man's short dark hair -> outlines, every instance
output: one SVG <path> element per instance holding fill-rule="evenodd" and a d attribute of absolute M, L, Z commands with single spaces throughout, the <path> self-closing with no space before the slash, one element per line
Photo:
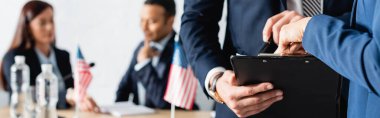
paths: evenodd
<path fill-rule="evenodd" d="M 157 5 L 162 6 L 165 10 L 166 17 L 167 16 L 175 16 L 176 12 L 176 6 L 174 0 L 147 0 L 143 3 L 146 5 Z"/>

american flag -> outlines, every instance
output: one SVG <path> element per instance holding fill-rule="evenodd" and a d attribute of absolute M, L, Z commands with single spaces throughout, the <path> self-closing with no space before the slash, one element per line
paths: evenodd
<path fill-rule="evenodd" d="M 193 72 L 190 66 L 187 61 L 184 51 L 181 45 L 181 43 L 177 36 L 175 43 L 173 58 L 171 66 L 169 75 L 169 79 L 164 97 L 164 100 L 179 107 L 190 110 L 194 107 L 193 106 L 195 99 L 196 95 L 197 85 L 198 82 L 196 78 L 193 74 Z"/>
<path fill-rule="evenodd" d="M 80 101 L 84 100 L 85 97 L 87 93 L 87 89 L 92 79 L 92 75 L 90 71 L 90 67 L 89 64 L 86 63 L 82 53 L 80 47 L 78 47 L 77 52 L 77 57 L 76 72 L 75 87 L 77 91 L 78 98 Z"/>

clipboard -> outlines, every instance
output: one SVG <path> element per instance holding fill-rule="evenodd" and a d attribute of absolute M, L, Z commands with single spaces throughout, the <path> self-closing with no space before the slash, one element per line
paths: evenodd
<path fill-rule="evenodd" d="M 339 117 L 340 108 L 339 107 L 340 102 L 341 78 L 339 74 L 332 70 L 332 69 L 316 58 L 312 56 L 287 56 L 266 55 L 262 56 L 231 56 L 231 62 L 235 75 L 239 85 L 245 85 L 256 84 L 264 82 L 270 82 L 274 85 L 275 89 L 281 89 L 284 93 L 284 100 L 274 103 L 271 107 L 260 113 L 251 117 L 256 118 L 330 118 L 335 118 Z"/>

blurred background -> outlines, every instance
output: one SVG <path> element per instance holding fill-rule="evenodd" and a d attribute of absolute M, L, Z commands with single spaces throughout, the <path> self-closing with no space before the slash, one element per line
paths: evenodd
<path fill-rule="evenodd" d="M 71 55 L 71 63 L 74 67 L 75 52 L 78 45 L 80 45 L 83 53 L 88 62 L 93 62 L 97 65 L 91 70 L 93 74 L 94 78 L 88 90 L 89 94 L 94 97 L 95 101 L 100 105 L 108 105 L 114 103 L 117 87 L 122 77 L 125 73 L 130 62 L 134 50 L 143 39 L 143 34 L 140 27 L 140 13 L 144 0 L 44 0 L 53 5 L 54 9 L 54 17 L 56 28 L 57 47 L 69 51 Z M 8 49 L 15 32 L 16 26 L 22 7 L 28 0 L 0 0 L 0 55 L 3 56 Z M 210 110 L 212 107 L 212 101 L 207 99 L 200 85 L 198 88 L 196 102 L 200 107 L 201 110 Z M 175 31 L 179 32 L 180 24 L 180 19 L 183 12 L 184 0 L 175 0 L 177 9 L 177 13 L 174 25 Z M 224 40 L 225 30 L 226 9 L 224 9 L 222 19 L 219 23 L 221 29 L 219 33 L 220 43 Z M 0 107 L 8 106 L 8 94 L 2 90 L 0 93 Z"/>

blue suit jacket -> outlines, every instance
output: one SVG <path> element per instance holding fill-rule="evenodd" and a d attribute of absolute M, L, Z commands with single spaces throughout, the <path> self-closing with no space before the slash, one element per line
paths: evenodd
<path fill-rule="evenodd" d="M 348 111 L 347 116 L 350 118 L 380 118 L 380 1 L 376 0 L 357 0 L 354 5 L 353 13 L 351 21 L 351 26 L 334 18 L 323 15 L 313 17 L 308 24 L 304 34 L 303 45 L 306 50 L 320 59 L 350 81 L 350 85 L 348 103 Z"/>
<path fill-rule="evenodd" d="M 182 19 L 181 30 L 180 35 L 183 42 L 184 49 L 187 55 L 189 61 L 195 73 L 201 84 L 204 86 L 204 80 L 207 74 L 212 68 L 220 66 L 230 69 L 229 56 L 237 53 L 245 55 L 257 55 L 259 51 L 263 46 L 264 44 L 262 40 L 262 31 L 267 19 L 274 15 L 286 10 L 286 0 L 227 0 L 227 19 L 226 36 L 224 41 L 223 50 L 218 41 L 218 36 L 219 28 L 218 23 L 221 19 L 224 0 L 185 0 L 184 12 Z M 324 0 L 324 13 L 329 15 L 336 16 L 342 15 L 346 12 L 351 10 L 352 4 L 352 0 Z M 217 112 L 216 117 L 226 117 L 230 118 L 236 116 L 229 108 L 224 105 L 217 104 L 216 111 Z"/>

